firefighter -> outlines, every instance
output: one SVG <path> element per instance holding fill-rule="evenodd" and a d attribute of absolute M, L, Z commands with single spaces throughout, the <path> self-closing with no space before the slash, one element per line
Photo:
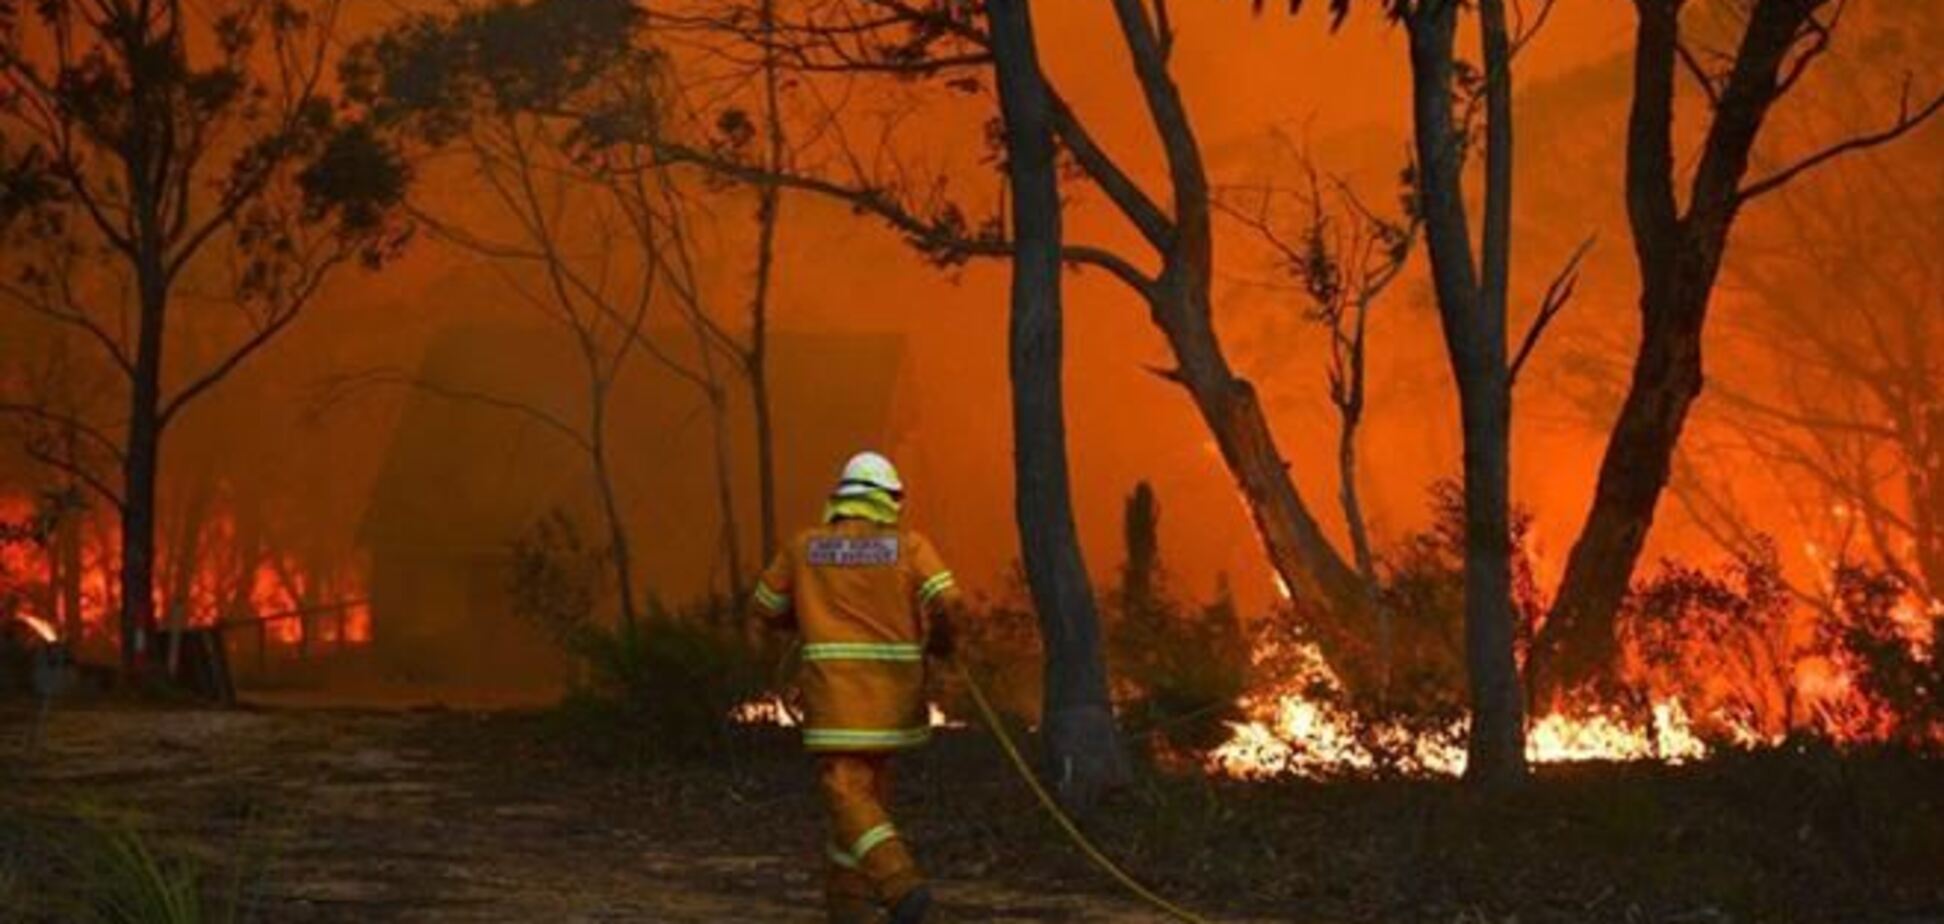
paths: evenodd
<path fill-rule="evenodd" d="M 822 526 L 802 532 L 784 547 L 754 587 L 753 610 L 776 628 L 795 628 L 803 641 L 799 682 L 804 704 L 803 741 L 815 758 L 818 781 L 828 812 L 830 837 L 824 848 L 827 904 L 830 922 L 875 922 L 882 907 L 894 924 L 922 921 L 932 898 L 908 845 L 889 815 L 892 756 L 925 743 L 930 733 L 925 687 L 925 656 L 948 657 L 952 654 L 952 615 L 960 598 L 952 576 L 927 538 L 901 524 L 902 481 L 889 459 L 864 451 L 849 460 L 825 507 Z"/>

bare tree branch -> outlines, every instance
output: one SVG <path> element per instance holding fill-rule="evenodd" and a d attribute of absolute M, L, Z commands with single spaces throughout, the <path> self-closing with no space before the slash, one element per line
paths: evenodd
<path fill-rule="evenodd" d="M 1777 99 L 1789 93 L 1808 71 L 1812 64 L 1828 50 L 1835 31 L 1848 5 L 1848 0 L 1839 0 L 1826 23 L 1811 16 L 1803 30 L 1811 37 L 1808 46 L 1803 50 L 1778 82 L 1775 93 Z"/>
<path fill-rule="evenodd" d="M 668 162 L 692 165 L 745 183 L 773 183 L 781 187 L 813 193 L 848 204 L 859 211 L 876 216 L 910 239 L 920 250 L 949 259 L 964 257 L 1011 257 L 1013 244 L 999 237 L 968 237 L 960 230 L 912 214 L 882 191 L 848 186 L 817 177 L 788 173 L 773 173 L 678 144 L 658 143 L 655 151 Z M 1145 297 L 1157 283 L 1124 258 L 1103 248 L 1083 245 L 1063 246 L 1062 256 L 1070 265 L 1099 267 Z"/>
<path fill-rule="evenodd" d="M 158 417 L 164 427 L 189 403 L 221 382 L 297 319 L 321 285 L 331 269 L 349 259 L 351 251 L 339 247 L 315 266 L 281 308 L 275 310 L 256 331 L 233 348 L 222 360 L 186 385 L 173 397 L 163 402 Z"/>
<path fill-rule="evenodd" d="M 22 402 L 0 401 L 0 415 L 24 417 L 57 427 L 71 430 L 80 435 L 118 461 L 124 458 L 120 446 L 97 428 L 78 417 L 56 411 L 43 405 Z"/>
<path fill-rule="evenodd" d="M 1938 95 L 1915 111 L 1911 110 L 1910 84 L 1907 78 L 1896 121 L 1880 131 L 1858 135 L 1832 145 L 1745 187 L 1737 195 L 1738 201 L 1745 202 L 1782 187 L 1806 172 L 1843 155 L 1876 147 L 1898 139 L 1924 123 L 1944 108 L 1944 92 Z"/>
<path fill-rule="evenodd" d="M 1679 61 L 1709 101 L 1710 108 L 1717 108 L 1720 103 L 1720 89 L 1717 79 L 1707 71 L 1704 65 L 1698 59 L 1685 41 L 1677 41 L 1675 45 Z"/>
<path fill-rule="evenodd" d="M 1576 288 L 1581 263 L 1597 239 L 1597 232 L 1585 239 L 1573 252 L 1566 264 L 1550 283 L 1533 322 L 1527 331 L 1509 368 L 1507 388 L 1514 387 L 1521 371 L 1551 323 L 1565 308 Z"/>
<path fill-rule="evenodd" d="M 11 283 L 0 281 L 0 294 L 13 301 L 22 308 L 83 332 L 98 344 L 113 362 L 125 373 L 132 373 L 133 365 L 125 350 L 113 335 L 92 319 L 77 311 L 66 311 L 46 303 L 41 299 Z"/>
<path fill-rule="evenodd" d="M 1099 145 L 1057 92 L 1049 87 L 1053 126 L 1060 140 L 1087 174 L 1154 248 L 1164 251 L 1171 246 L 1174 234 L 1173 222 L 1162 208 Z"/>
<path fill-rule="evenodd" d="M 1540 8 L 1528 25 L 1525 21 L 1523 5 L 1515 2 L 1515 6 L 1518 10 L 1518 22 L 1513 31 L 1514 35 L 1511 45 L 1511 57 L 1515 58 L 1544 28 L 1549 20 L 1559 0 L 1544 0 Z"/>
<path fill-rule="evenodd" d="M 27 455 L 33 460 L 70 476 L 97 493 L 118 510 L 125 508 L 125 503 L 120 493 L 97 474 L 76 460 L 52 453 L 35 443 L 30 443 L 23 448 Z"/>

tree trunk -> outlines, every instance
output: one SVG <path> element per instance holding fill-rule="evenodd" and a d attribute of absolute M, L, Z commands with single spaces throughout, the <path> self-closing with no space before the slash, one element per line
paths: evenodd
<path fill-rule="evenodd" d="M 1330 616 L 1336 623 L 1349 624 L 1366 608 L 1365 586 L 1354 568 L 1341 557 L 1311 513 L 1290 475 L 1291 464 L 1280 452 L 1252 383 L 1232 373 L 1209 319 L 1207 275 L 1197 270 L 1183 273 L 1187 278 L 1155 308 L 1179 364 L 1178 377 L 1191 395 L 1237 485 L 1273 567 L 1292 598 L 1315 605 L 1315 616 Z"/>
<path fill-rule="evenodd" d="M 1348 688 L 1368 688 L 1382 683 L 1381 657 L 1371 657 L 1371 590 L 1354 567 L 1342 558 L 1310 511 L 1291 474 L 1291 463 L 1281 454 L 1252 383 L 1232 372 L 1213 327 L 1209 301 L 1211 246 L 1206 226 L 1184 222 L 1161 282 L 1150 295 L 1150 310 L 1169 342 L 1178 366 L 1172 377 L 1186 388 L 1219 450 L 1286 597 L 1297 605 L 1324 658 Z"/>
<path fill-rule="evenodd" d="M 759 488 L 759 522 L 762 562 L 773 561 L 780 544 L 776 514 L 774 431 L 768 380 L 768 314 L 775 260 L 775 242 L 780 215 L 780 186 L 773 178 L 759 185 L 757 260 L 751 310 L 751 337 L 746 370 L 752 393 Z M 781 172 L 785 142 L 779 105 L 779 77 L 775 53 L 766 46 L 763 76 L 769 149 L 767 169 L 773 174 Z M 761 11 L 765 41 L 772 40 L 775 28 L 775 0 L 764 0 Z"/>
<path fill-rule="evenodd" d="M 122 666 L 125 675 L 133 675 L 144 667 L 156 626 L 154 593 L 157 495 L 163 420 L 160 412 L 164 330 L 167 307 L 167 290 L 159 251 L 145 240 L 145 250 L 138 258 L 140 313 L 136 360 L 131 380 L 131 398 L 123 467 L 124 507 L 122 512 L 120 585 Z"/>
<path fill-rule="evenodd" d="M 1633 380 L 1603 458 L 1591 512 L 1569 556 L 1560 589 L 1533 652 L 1531 670 L 1535 708 L 1604 675 L 1616 654 L 1616 621 L 1654 518 L 1658 500 L 1669 480 L 1674 452 L 1693 403 L 1702 389 L 1701 331 L 1697 326 L 1685 325 L 1648 334 L 1636 363 Z"/>
<path fill-rule="evenodd" d="M 1061 209 L 1050 120 L 1050 102 L 1035 50 L 1028 0 L 991 0 L 988 8 L 1001 110 L 1006 125 L 1016 253 L 1011 290 L 1010 353 L 1014 430 L 1015 512 L 1029 585 L 1040 622 L 1046 658 L 1042 738 L 1056 790 L 1067 805 L 1083 810 L 1091 807 L 1105 789 L 1126 784 L 1130 773 L 1110 705 L 1098 614 L 1079 546 L 1070 500 L 1063 409 L 1061 285 Z"/>
<path fill-rule="evenodd" d="M 1357 302 L 1351 360 L 1347 365 L 1344 397 L 1337 403 L 1340 414 L 1338 437 L 1339 502 L 1350 541 L 1353 562 L 1376 626 L 1376 680 L 1382 701 L 1388 701 L 1392 684 L 1394 660 L 1394 633 L 1391 613 L 1383 599 L 1359 488 L 1358 435 L 1365 403 L 1366 385 L 1365 353 L 1369 300 L 1361 299 Z"/>
<path fill-rule="evenodd" d="M 711 411 L 718 507 L 721 520 L 721 544 L 727 569 L 728 599 L 734 599 L 747 592 L 741 554 L 740 532 L 734 498 L 733 469 L 733 455 L 728 424 L 727 395 L 711 373 L 707 400 Z"/>
<path fill-rule="evenodd" d="M 168 636 L 164 665 L 167 676 L 174 678 L 179 668 L 183 633 L 188 627 L 189 608 L 199 560 L 202 556 L 203 527 L 213 500 L 214 486 L 210 479 L 201 476 L 197 481 L 170 545 L 165 592 L 163 596 Z"/>
<path fill-rule="evenodd" d="M 1338 553 L 1315 520 L 1290 475 L 1290 462 L 1280 454 L 1252 383 L 1233 374 L 1213 325 L 1210 292 L 1213 268 L 1210 191 L 1198 143 L 1184 103 L 1168 68 L 1169 40 L 1141 0 L 1114 0 L 1114 7 L 1150 117 L 1164 149 L 1175 210 L 1166 234 L 1149 234 L 1150 242 L 1162 251 L 1163 272 L 1144 292 L 1154 321 L 1166 336 L 1178 366 L 1172 376 L 1187 388 L 1219 448 L 1287 594 L 1307 607 L 1306 616 L 1317 626 L 1319 645 L 1346 684 L 1359 685 L 1375 674 L 1369 670 L 1366 590 L 1357 573 Z"/>
<path fill-rule="evenodd" d="M 1124 505 L 1123 538 L 1125 560 L 1122 573 L 1121 604 L 1124 615 L 1148 612 L 1156 605 L 1161 579 L 1158 533 L 1160 512 L 1158 500 L 1150 484 L 1144 481 L 1138 483 Z"/>
<path fill-rule="evenodd" d="M 1214 329 L 1209 298 L 1213 245 L 1205 220 L 1182 220 L 1174 249 L 1167 256 L 1167 268 L 1150 298 L 1151 312 L 1168 340 L 1178 365 L 1174 378 L 1187 389 L 1221 454 L 1287 597 L 1300 606 L 1323 655 L 1346 686 L 1361 688 L 1381 683 L 1381 665 L 1369 655 L 1369 587 L 1337 551 L 1311 513 L 1291 474 L 1291 463 L 1281 454 L 1252 382 L 1233 373 Z M 1182 206 L 1191 197 L 1177 196 L 1183 215 L 1206 208 L 1204 192 L 1196 209 Z"/>
<path fill-rule="evenodd" d="M 1338 443 L 1339 502 L 1349 535 L 1354 567 L 1368 589 L 1374 589 L 1377 583 L 1375 561 L 1359 490 L 1358 437 L 1364 403 L 1365 382 L 1363 353 L 1365 348 L 1364 329 L 1367 306 L 1359 304 L 1356 323 L 1357 327 L 1353 349 L 1357 352 L 1351 366 L 1347 400 L 1340 408 Z"/>
<path fill-rule="evenodd" d="M 1570 554 L 1555 603 L 1533 649 L 1529 671 L 1534 702 L 1548 702 L 1603 675 L 1614 657 L 1616 620 L 1671 470 L 1673 454 L 1693 403 L 1703 387 L 1702 343 L 1707 311 L 1732 226 L 1745 200 L 1743 186 L 1755 142 L 1771 107 L 1787 88 L 1780 77 L 1808 23 L 1827 0 L 1758 0 L 1747 13 L 1747 23 L 1707 131 L 1684 215 L 1676 202 L 1672 136 L 1676 70 L 1681 39 L 1679 0 L 1637 0 L 1635 70 L 1627 156 L 1627 206 L 1641 284 L 1642 338 L 1628 392 L 1602 462 L 1592 509 Z"/>
<path fill-rule="evenodd" d="M 776 466 L 773 417 L 767 367 L 768 348 L 767 343 L 765 309 L 759 308 L 746 372 L 751 387 L 755 430 L 759 496 L 759 524 L 762 562 L 773 560 L 780 544 L 777 525 L 775 474 Z"/>
<path fill-rule="evenodd" d="M 1516 782 L 1525 776 L 1523 705 L 1515 657 L 1510 556 L 1510 386 L 1506 352 L 1506 288 L 1510 244 L 1511 116 L 1509 53 L 1502 0 L 1481 0 L 1480 11 L 1487 73 L 1486 200 L 1481 273 L 1475 263 L 1463 192 L 1464 143 L 1451 115 L 1458 0 L 1436 0 L 1418 7 L 1409 19 L 1414 98 L 1414 120 L 1425 230 L 1448 355 L 1459 392 L 1464 444 L 1466 661 L 1472 709 L 1466 778 L 1489 786 Z"/>
<path fill-rule="evenodd" d="M 607 385 L 596 380 L 591 386 L 591 408 L 589 453 L 609 535 L 609 555 L 615 574 L 621 609 L 622 625 L 631 632 L 638 626 L 640 614 L 633 577 L 631 544 L 607 457 L 606 426 Z"/>

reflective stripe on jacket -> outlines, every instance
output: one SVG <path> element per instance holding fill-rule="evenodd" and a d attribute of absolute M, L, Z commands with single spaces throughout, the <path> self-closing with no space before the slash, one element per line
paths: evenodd
<path fill-rule="evenodd" d="M 807 749 L 823 751 L 875 751 L 907 748 L 924 743 L 930 737 L 924 695 L 925 666 L 923 649 L 928 611 L 957 593 L 955 582 L 929 541 L 915 530 L 858 519 L 843 519 L 796 535 L 760 578 L 753 597 L 759 612 L 779 620 L 792 613 L 804 643 L 799 679 L 805 704 L 804 741 Z"/>

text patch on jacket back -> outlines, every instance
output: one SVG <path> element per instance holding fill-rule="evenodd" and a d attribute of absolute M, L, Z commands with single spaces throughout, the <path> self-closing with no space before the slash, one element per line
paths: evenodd
<path fill-rule="evenodd" d="M 862 568 L 891 566 L 898 563 L 900 551 L 898 536 L 877 536 L 873 537 L 818 537 L 808 540 L 807 557 L 808 564 L 815 567 Z"/>

